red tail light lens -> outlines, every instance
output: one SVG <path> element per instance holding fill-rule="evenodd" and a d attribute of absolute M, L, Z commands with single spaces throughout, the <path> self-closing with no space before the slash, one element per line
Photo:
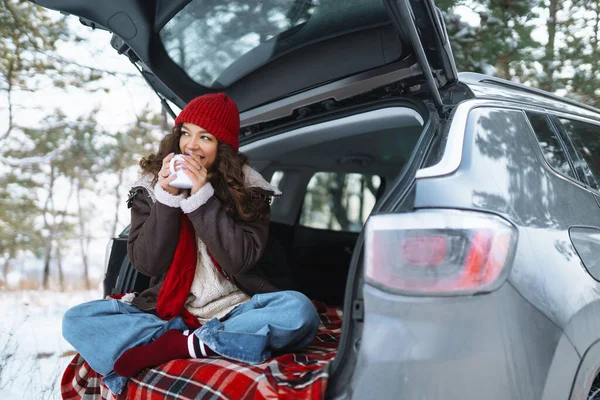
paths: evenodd
<path fill-rule="evenodd" d="M 367 224 L 365 246 L 365 276 L 368 282 L 396 291 L 417 294 L 451 294 L 485 292 L 495 289 L 500 283 L 514 252 L 516 241 L 516 231 L 514 227 L 499 217 L 481 213 L 449 210 L 423 210 L 412 213 L 380 215 L 371 217 Z"/>
<path fill-rule="evenodd" d="M 402 242 L 401 254 L 402 262 L 409 265 L 422 266 L 424 267 L 437 265 L 443 262 L 446 256 L 446 252 L 447 244 L 446 237 L 437 235 L 439 236 L 420 236 L 406 237 Z"/>

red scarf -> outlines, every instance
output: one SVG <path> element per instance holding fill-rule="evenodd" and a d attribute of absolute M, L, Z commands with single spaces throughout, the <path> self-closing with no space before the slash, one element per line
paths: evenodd
<path fill-rule="evenodd" d="M 196 329 L 201 326 L 197 318 L 188 311 L 184 306 L 189 294 L 194 277 L 197 264 L 197 252 L 195 234 L 191 221 L 182 212 L 180 234 L 174 257 L 157 297 L 156 311 L 159 317 L 165 320 L 170 320 L 180 315 L 190 329 Z M 213 256 L 207 251 L 214 265 L 222 276 L 230 280 Z M 114 294 L 109 297 L 116 299 L 122 298 L 125 294 Z"/>
<path fill-rule="evenodd" d="M 196 329 L 201 326 L 197 318 L 188 311 L 184 306 L 189 294 L 194 277 L 197 264 L 197 252 L 195 234 L 191 221 L 182 212 L 180 234 L 173 260 L 168 270 L 164 281 L 158 294 L 156 309 L 158 316 L 165 320 L 170 320 L 180 315 L 190 329 Z M 222 269 L 214 257 L 208 252 L 210 257 L 220 274 L 228 280 L 231 280 Z M 124 294 L 110 295 L 111 298 L 118 299 L 122 298 Z"/>
<path fill-rule="evenodd" d="M 158 316 L 165 320 L 170 320 L 180 315 L 183 319 L 190 329 L 196 329 L 201 326 L 197 318 L 190 313 L 184 306 L 189 294 L 194 277 L 197 263 L 197 252 L 195 234 L 192 224 L 185 214 L 182 213 L 181 227 L 178 244 L 175 252 L 174 257 L 158 295 L 156 309 Z"/>

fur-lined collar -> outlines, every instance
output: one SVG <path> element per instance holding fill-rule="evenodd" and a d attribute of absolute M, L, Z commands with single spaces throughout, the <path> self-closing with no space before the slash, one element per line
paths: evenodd
<path fill-rule="evenodd" d="M 255 187 L 260 188 L 273 193 L 274 196 L 279 196 L 283 193 L 276 187 L 272 185 L 267 181 L 263 177 L 259 172 L 255 170 L 247 164 L 243 165 L 243 171 L 245 178 L 245 187 Z"/>
<path fill-rule="evenodd" d="M 264 179 L 262 175 L 247 164 L 243 165 L 243 171 L 245 178 L 245 187 L 254 187 L 262 189 L 272 193 L 272 196 L 279 196 L 282 194 L 280 190 Z M 132 187 L 142 187 L 146 189 L 153 201 L 156 201 L 152 184 L 153 176 L 152 174 L 145 174 L 133 184 Z"/>

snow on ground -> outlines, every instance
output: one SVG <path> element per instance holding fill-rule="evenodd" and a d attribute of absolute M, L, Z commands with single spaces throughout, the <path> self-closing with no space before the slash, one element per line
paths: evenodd
<path fill-rule="evenodd" d="M 60 380 L 64 369 L 73 357 L 74 353 L 73 348 L 61 337 L 61 317 L 67 309 L 77 304 L 103 297 L 99 289 L 89 291 L 62 292 L 46 291 L 12 291 L 0 292 L 0 400 L 15 400 L 60 399 Z"/>

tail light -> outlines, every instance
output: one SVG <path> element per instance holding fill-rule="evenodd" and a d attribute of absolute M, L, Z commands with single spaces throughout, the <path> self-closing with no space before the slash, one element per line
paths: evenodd
<path fill-rule="evenodd" d="M 454 294 L 468 294 L 495 290 L 505 279 L 515 249 L 517 233 L 513 226 L 501 218 L 488 214 L 466 211 L 430 209 L 404 214 L 373 215 L 366 225 L 365 250 L 365 276 L 367 281 L 383 288 L 409 294 L 449 295 Z"/>

